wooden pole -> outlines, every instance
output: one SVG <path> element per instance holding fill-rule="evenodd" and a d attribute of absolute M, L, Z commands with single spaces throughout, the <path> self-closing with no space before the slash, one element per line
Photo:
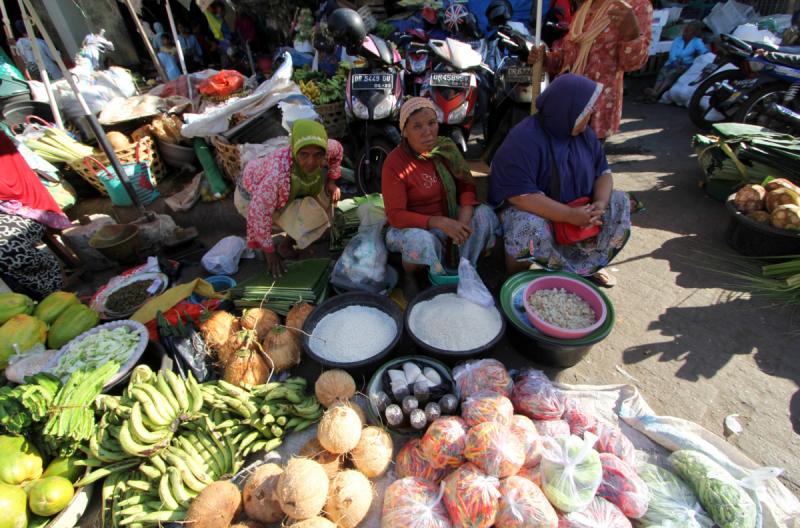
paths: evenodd
<path fill-rule="evenodd" d="M 540 55 L 539 60 L 533 65 L 532 72 L 531 101 L 531 115 L 537 114 L 538 110 L 535 103 L 537 98 L 540 93 L 541 89 L 542 72 L 545 57 Z M 542 14 L 543 0 L 536 0 L 536 14 L 535 43 L 536 49 L 539 50 L 542 42 L 541 39 Z"/>
<path fill-rule="evenodd" d="M 192 100 L 192 94 L 191 81 L 188 75 L 188 71 L 186 67 L 182 49 L 180 42 L 178 38 L 178 34 L 171 9 L 169 0 L 165 0 L 165 4 L 171 29 L 176 46 L 176 48 L 181 68 L 186 80 L 188 99 Z"/>
<path fill-rule="evenodd" d="M 45 66 L 39 45 L 34 32 L 30 19 L 27 14 L 24 6 L 22 0 L 18 0 L 20 10 L 26 29 L 40 72 L 40 76 L 49 99 L 49 104 L 54 117 L 55 123 L 59 129 L 64 130 L 64 126 L 59 109 L 56 103 L 50 83 L 49 74 Z M 54 54 L 58 54 L 57 50 Z"/>
<path fill-rule="evenodd" d="M 130 0 L 124 0 L 125 3 L 129 10 L 139 33 L 145 42 L 145 46 L 153 61 L 159 75 L 164 83 L 168 82 L 169 79 L 164 70 L 144 30 L 132 4 L 131 4 Z"/>

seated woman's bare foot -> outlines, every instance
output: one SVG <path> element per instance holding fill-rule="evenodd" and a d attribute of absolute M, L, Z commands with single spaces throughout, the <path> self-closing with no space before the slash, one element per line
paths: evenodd
<path fill-rule="evenodd" d="M 289 237 L 285 237 L 278 247 L 277 250 L 281 257 L 286 258 L 296 258 L 299 254 L 294 248 L 295 241 Z"/>

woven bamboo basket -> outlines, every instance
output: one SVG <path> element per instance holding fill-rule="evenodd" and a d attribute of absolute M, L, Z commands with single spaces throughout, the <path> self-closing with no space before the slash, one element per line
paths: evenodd
<path fill-rule="evenodd" d="M 235 185 L 241 174 L 243 169 L 241 162 L 239 151 L 237 146 L 226 142 L 221 136 L 217 136 L 216 141 L 216 160 L 223 175 L 226 178 Z"/>
<path fill-rule="evenodd" d="M 315 110 L 322 120 L 325 129 L 330 139 L 341 139 L 347 136 L 348 132 L 348 126 L 345 111 L 344 101 L 322 105 L 315 105 Z"/>
<path fill-rule="evenodd" d="M 147 135 L 140 140 L 141 146 L 140 150 L 145 156 L 149 152 L 149 159 L 152 178 L 158 183 L 167 175 L 167 169 L 156 148 L 151 139 Z M 69 167 L 76 172 L 96 189 L 104 196 L 108 196 L 105 186 L 86 164 L 82 158 L 68 163 Z M 127 148 L 114 150 L 121 163 L 132 163 L 136 161 L 136 144 Z M 105 166 L 110 164 L 107 156 L 103 152 L 96 149 L 97 152 L 92 156 Z"/>

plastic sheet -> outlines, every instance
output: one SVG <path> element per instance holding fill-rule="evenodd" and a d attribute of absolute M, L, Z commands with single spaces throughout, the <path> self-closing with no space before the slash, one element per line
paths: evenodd
<path fill-rule="evenodd" d="M 515 476 L 502 480 L 499 488 L 501 495 L 498 512 L 495 523 L 496 528 L 558 528 L 558 516 L 539 487 L 526 478 Z"/>
<path fill-rule="evenodd" d="M 542 488 L 552 505 L 564 512 L 575 512 L 585 509 L 593 499 L 602 480 L 602 468 L 598 454 L 593 448 L 598 438 L 592 434 L 587 432 L 583 440 L 575 436 L 553 438 L 547 437 L 542 439 L 542 458 L 541 465 Z"/>
<path fill-rule="evenodd" d="M 543 372 L 527 367 L 521 370 L 510 397 L 516 411 L 534 420 L 553 420 L 561 418 L 564 412 L 564 397 L 550 382 Z"/>
<path fill-rule="evenodd" d="M 458 467 L 465 462 L 464 450 L 466 445 L 467 426 L 463 419 L 452 416 L 445 416 L 432 423 L 420 441 L 420 448 L 427 461 L 435 468 L 443 468 L 449 466 Z"/>
<path fill-rule="evenodd" d="M 510 428 L 511 432 L 522 442 L 525 453 L 525 460 L 523 467 L 531 468 L 539 464 L 541 460 L 540 447 L 540 437 L 532 421 L 524 415 L 513 415 L 512 422 Z"/>
<path fill-rule="evenodd" d="M 453 377 L 456 383 L 457 392 L 462 401 L 469 395 L 484 391 L 494 391 L 507 397 L 511 394 L 514 384 L 510 376 L 501 362 L 493 359 L 481 359 L 479 360 L 470 360 L 456 366 L 453 372 Z"/>
<path fill-rule="evenodd" d="M 574 512 L 563 514 L 559 514 L 559 528 L 632 528 L 631 523 L 615 505 L 608 501 L 598 497 L 591 501 L 589 505 L 582 511 Z"/>
<path fill-rule="evenodd" d="M 646 483 L 638 476 L 633 468 L 613 454 L 603 453 L 599 455 L 603 470 L 603 479 L 599 488 L 597 495 L 606 499 L 616 505 L 627 517 L 637 519 L 643 517 L 647 511 L 650 500 L 650 495 Z"/>
<path fill-rule="evenodd" d="M 498 512 L 500 492 L 498 479 L 487 475 L 472 463 L 466 463 L 445 479 L 445 485 L 444 500 L 446 508 L 454 526 L 462 528 L 490 528 L 494 523 Z"/>
<path fill-rule="evenodd" d="M 599 422 L 588 428 L 587 431 L 592 432 L 598 439 L 595 448 L 599 453 L 610 453 L 615 455 L 626 462 L 631 466 L 636 467 L 638 463 L 635 447 L 625 434 L 618 428 L 603 422 Z"/>
<path fill-rule="evenodd" d="M 565 398 L 564 413 L 561 418 L 568 423 L 570 429 L 570 433 L 582 438 L 585 431 L 588 427 L 592 427 L 596 422 L 594 418 L 580 405 L 573 399 L 569 398 Z"/>
<path fill-rule="evenodd" d="M 651 526 L 666 526 L 670 525 L 674 528 L 711 528 L 714 522 L 700 505 L 698 497 L 690 486 L 679 477 L 666 470 L 650 464 L 646 464 L 639 469 L 639 474 L 647 486 L 650 494 L 650 501 L 646 514 L 638 521 L 643 528 Z"/>
<path fill-rule="evenodd" d="M 522 467 L 525 461 L 525 452 L 523 444 L 507 426 L 496 422 L 484 422 L 470 429 L 467 434 L 464 454 L 467 459 L 487 474 L 494 477 L 505 478 L 516 474 Z"/>
<path fill-rule="evenodd" d="M 451 528 L 452 524 L 449 519 L 442 498 L 442 491 L 439 486 L 428 480 L 422 478 L 408 477 L 396 481 L 387 488 L 383 503 L 383 516 L 381 524 L 382 528 Z"/>
<path fill-rule="evenodd" d="M 481 423 L 488 422 L 496 422 L 506 427 L 510 427 L 514 411 L 513 406 L 510 400 L 506 397 L 494 391 L 483 391 L 472 395 L 468 395 L 462 405 L 462 415 L 468 426 L 473 427 Z"/>

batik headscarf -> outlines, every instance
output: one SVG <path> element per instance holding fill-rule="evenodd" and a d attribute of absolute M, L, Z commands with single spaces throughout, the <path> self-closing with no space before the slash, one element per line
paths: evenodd
<path fill-rule="evenodd" d="M 290 193 L 287 203 L 291 203 L 295 198 L 310 196 L 315 197 L 321 192 L 324 185 L 324 178 L 320 166 L 312 172 L 306 173 L 301 167 L 297 159 L 298 152 L 303 148 L 310 145 L 320 146 L 327 153 L 328 143 L 327 133 L 321 123 L 305 119 L 298 119 L 293 123 L 291 137 L 291 150 L 293 157 L 293 163 L 290 176 Z"/>

